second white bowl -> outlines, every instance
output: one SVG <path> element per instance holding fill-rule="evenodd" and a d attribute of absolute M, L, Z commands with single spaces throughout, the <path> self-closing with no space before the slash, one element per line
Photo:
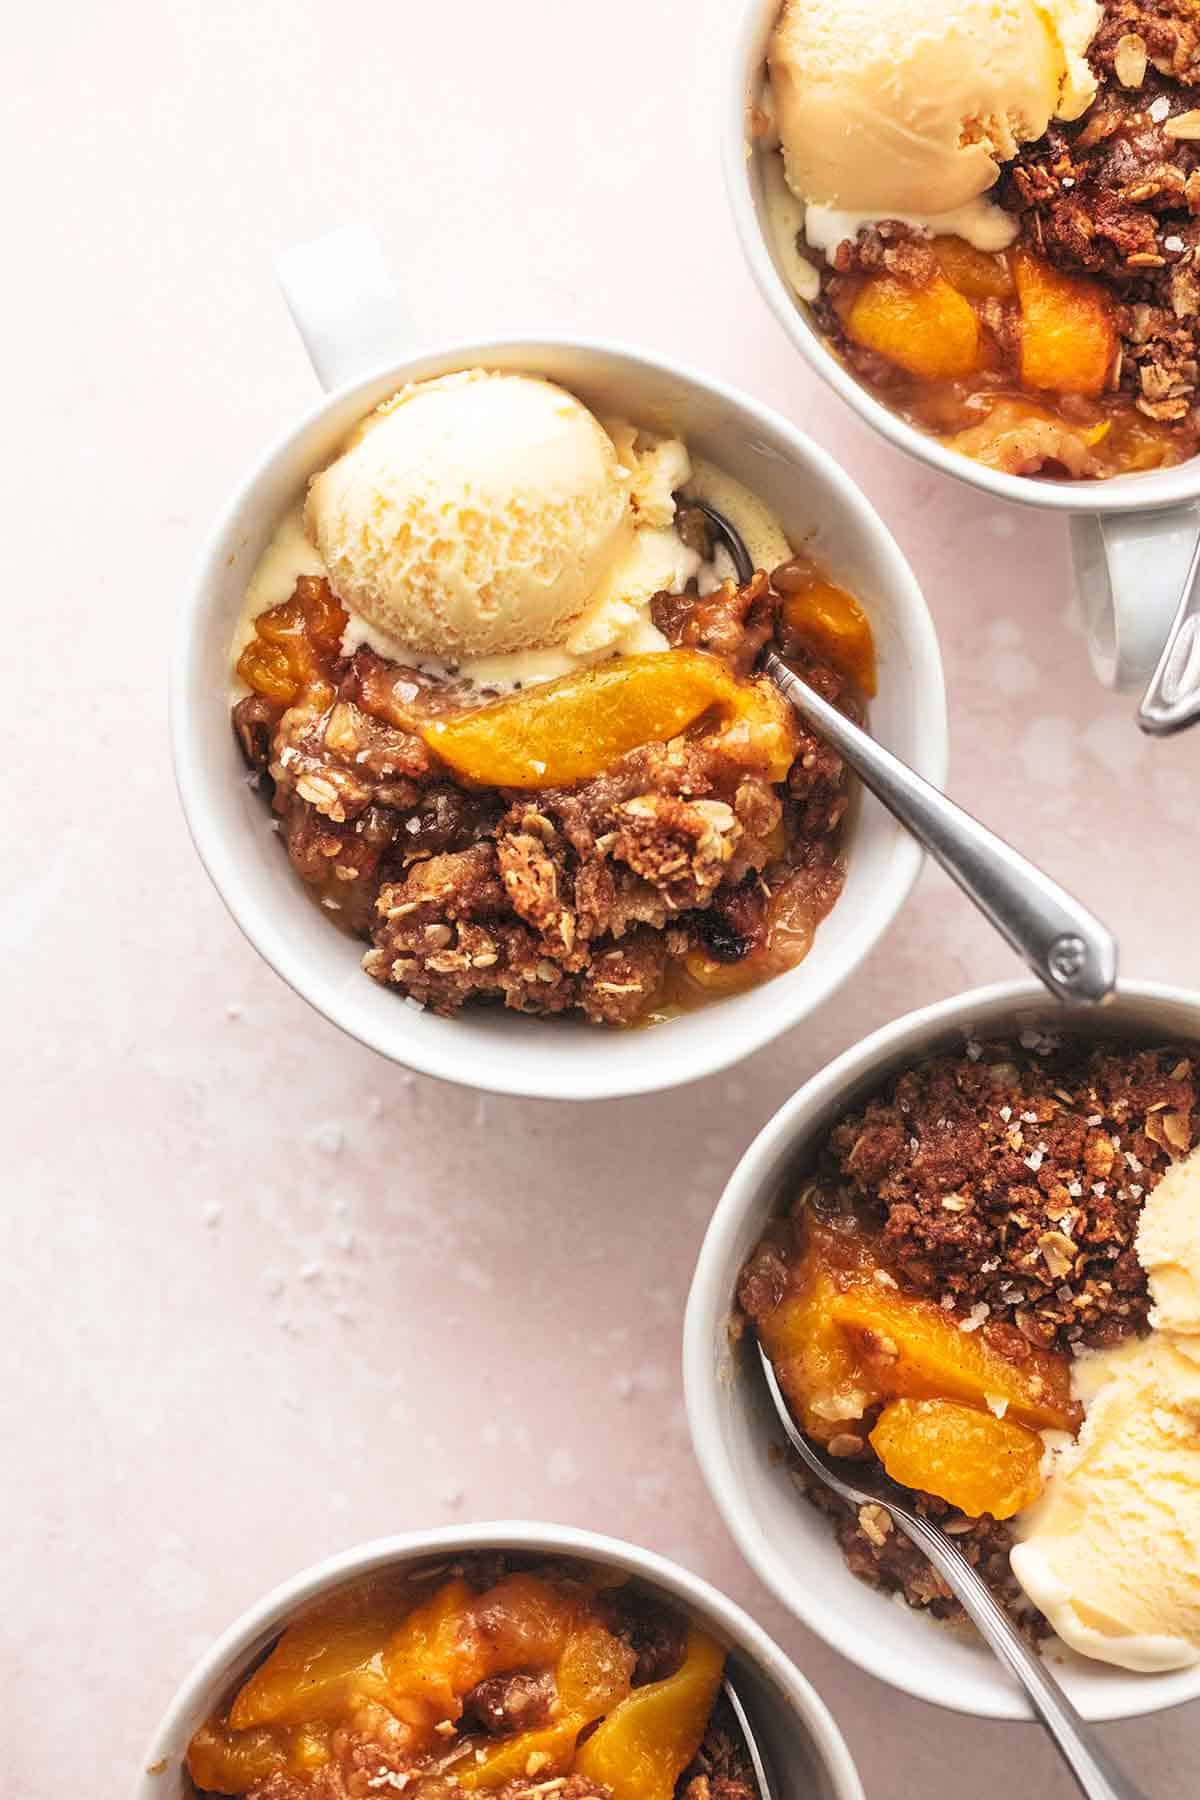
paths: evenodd
<path fill-rule="evenodd" d="M 921 1615 L 857 1580 L 848 1570 L 828 1520 L 798 1492 L 775 1448 L 781 1435 L 760 1375 L 749 1359 L 749 1339 L 735 1352 L 729 1332 L 738 1276 L 769 1220 L 781 1211 L 828 1127 L 906 1066 L 974 1039 L 1014 1036 L 1023 1030 L 1069 1031 L 1089 1040 L 1117 1037 L 1193 1042 L 1200 1038 L 1200 1000 L 1186 992 L 1158 985 L 1127 983 L 1102 1011 L 1064 1008 L 1032 984 L 1015 983 L 975 991 L 911 1014 L 868 1037 L 803 1087 L 761 1132 L 731 1177 L 704 1240 L 684 1323 L 684 1375 L 690 1427 L 704 1477 L 734 1539 L 765 1585 L 808 1626 L 864 1670 L 919 1698 L 970 1714 L 1012 1720 L 1032 1717 L 1023 1693 L 978 1638 Z M 1073 1656 L 1055 1642 L 1049 1654 L 1072 1699 L 1087 1718 L 1100 1721 L 1139 1716 L 1200 1697 L 1200 1668 L 1160 1675 L 1132 1674 Z"/>

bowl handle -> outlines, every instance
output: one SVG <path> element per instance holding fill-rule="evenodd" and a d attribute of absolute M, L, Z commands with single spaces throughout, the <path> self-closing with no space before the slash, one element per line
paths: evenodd
<path fill-rule="evenodd" d="M 376 233 L 367 225 L 351 224 L 282 252 L 276 259 L 276 273 L 289 310 L 321 385 L 332 391 L 401 358 L 414 340 L 414 330 Z"/>
<path fill-rule="evenodd" d="M 1094 670 L 1105 687 L 1121 691 L 1145 688 L 1166 645 L 1200 535 L 1200 509 L 1190 504 L 1154 512 L 1075 516 L 1071 522 L 1071 543 L 1075 574 Z"/>

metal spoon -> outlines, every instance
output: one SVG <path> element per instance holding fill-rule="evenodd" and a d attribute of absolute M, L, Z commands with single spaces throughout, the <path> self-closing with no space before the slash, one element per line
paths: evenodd
<path fill-rule="evenodd" d="M 978 907 L 1058 999 L 1098 1003 L 1108 997 L 1116 983 L 1118 959 L 1117 941 L 1099 920 L 1041 870 L 871 738 L 794 674 L 773 650 L 765 652 L 761 665 L 799 714 L 823 738 Z M 753 579 L 754 565 L 740 536 L 727 519 L 712 506 L 687 498 L 686 505 L 702 513 L 730 555 L 740 583 Z"/>
<path fill-rule="evenodd" d="M 934 1566 L 995 1654 L 1022 1685 L 1040 1722 L 1047 1730 L 1087 1800 L 1147 1800 L 1143 1793 L 1124 1776 L 1092 1729 L 1079 1714 L 1043 1661 L 1029 1648 L 979 1574 L 953 1542 L 937 1525 L 912 1510 L 910 1496 L 885 1475 L 879 1466 L 869 1471 L 855 1463 L 853 1484 L 833 1468 L 794 1424 L 770 1360 L 759 1344 L 758 1349 L 768 1390 L 787 1440 L 810 1472 L 855 1511 L 864 1505 L 878 1505 Z"/>
<path fill-rule="evenodd" d="M 1163 651 L 1137 715 L 1139 727 L 1149 735 L 1166 737 L 1186 729 L 1200 718 L 1200 547 L 1198 543 L 1181 596 L 1179 608 Z"/>
<path fill-rule="evenodd" d="M 758 1742 L 745 1707 L 731 1679 L 726 1675 L 722 1685 L 724 1696 L 735 1719 L 742 1736 L 761 1800 L 775 1800 L 775 1792 L 769 1768 Z"/>

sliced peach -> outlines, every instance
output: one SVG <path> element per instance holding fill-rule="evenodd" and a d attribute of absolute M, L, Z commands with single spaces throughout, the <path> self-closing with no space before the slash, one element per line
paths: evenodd
<path fill-rule="evenodd" d="M 1035 1430 L 1051 1428 L 1075 1432 L 1081 1420 L 1081 1410 L 1071 1397 L 1070 1364 L 1066 1356 L 1031 1349 L 1027 1360 L 1012 1362 L 992 1349 L 979 1331 L 964 1332 L 955 1317 L 937 1305 L 874 1282 L 848 1288 L 830 1301 L 829 1317 L 847 1336 L 873 1390 L 881 1397 L 950 1399 L 985 1410 L 990 1399 L 1005 1401 L 1012 1416 Z"/>
<path fill-rule="evenodd" d="M 232 1733 L 225 1725 L 210 1722 L 200 1727 L 192 1737 L 187 1753 L 187 1767 L 193 1783 L 200 1791 L 234 1795 L 246 1793 L 250 1787 L 287 1768 L 289 1762 L 285 1738 L 268 1729 Z"/>
<path fill-rule="evenodd" d="M 630 750 L 676 736 L 713 707 L 732 708 L 737 683 L 720 661 L 700 651 L 677 650 L 626 657 L 529 689 L 496 704 L 427 725 L 423 731 L 426 742 L 446 764 L 467 780 L 486 786 L 538 789 L 574 783 L 597 775 Z"/>
<path fill-rule="evenodd" d="M 243 649 L 237 665 L 237 674 L 252 690 L 277 703 L 291 705 L 304 693 L 320 683 L 327 685 L 326 678 L 338 655 L 348 617 L 323 579 L 301 576 L 290 599 L 262 613 L 255 622 L 255 633 Z"/>
<path fill-rule="evenodd" d="M 187 1751 L 187 1767 L 196 1788 L 205 1793 L 244 1794 L 271 1775 L 282 1771 L 301 1776 L 313 1773 L 330 1762 L 329 1729 L 314 1725 L 295 1728 L 260 1728 L 239 1732 L 218 1721 L 209 1721 L 194 1734 Z"/>
<path fill-rule="evenodd" d="M 1094 280 L 1066 274 L 1024 249 L 1013 253 L 1012 263 L 1021 309 L 1021 377 L 1025 388 L 1094 397 L 1105 391 L 1118 340 L 1112 307 L 1104 289 Z"/>
<path fill-rule="evenodd" d="M 417 1730 L 447 1719 L 456 1720 L 461 1711 L 461 1697 L 491 1670 L 482 1665 L 468 1634 L 474 1592 L 462 1578 L 454 1578 L 440 1585 L 422 1604 L 412 1609 L 381 1647 L 381 1665 L 395 1703 Z"/>
<path fill-rule="evenodd" d="M 1015 290 L 1012 273 L 1004 256 L 980 251 L 959 237 L 947 235 L 934 238 L 933 249 L 943 274 L 953 287 L 970 300 L 1009 299 Z"/>
<path fill-rule="evenodd" d="M 746 739 L 744 753 L 746 767 L 757 766 L 770 782 L 781 783 L 786 780 L 797 750 L 796 716 L 773 683 L 764 679 L 738 681 L 730 675 L 728 710 L 722 721 L 722 735 L 729 745 L 737 735 Z"/>
<path fill-rule="evenodd" d="M 1045 1447 L 1037 1433 L 1019 1422 L 944 1400 L 897 1400 L 885 1408 L 869 1439 L 889 1475 L 903 1486 L 936 1495 L 972 1518 L 988 1514 L 998 1520 L 1007 1519 L 1033 1503 L 1042 1491 L 1041 1463 Z"/>
<path fill-rule="evenodd" d="M 992 1400 L 1005 1401 L 1012 1416 L 1029 1427 L 1077 1430 L 1081 1415 L 1071 1396 L 1069 1358 L 1033 1348 L 1020 1363 L 1002 1357 L 976 1332 L 962 1331 L 956 1318 L 934 1302 L 904 1294 L 879 1264 L 874 1241 L 852 1221 L 828 1221 L 809 1216 L 804 1253 L 793 1266 L 787 1291 L 772 1312 L 755 1320 L 757 1332 L 806 1433 L 825 1442 L 856 1429 L 873 1405 L 900 1398 L 951 1400 L 984 1411 Z"/>
<path fill-rule="evenodd" d="M 551 1724 L 476 1748 L 463 1767 L 453 1770 L 459 1786 L 468 1792 L 491 1791 L 527 1774 L 531 1765 L 543 1781 L 570 1772 L 577 1738 L 584 1727 L 614 1710 L 629 1695 L 634 1656 L 625 1644 L 600 1625 L 581 1626 L 566 1642 L 555 1672 L 559 1715 Z"/>
<path fill-rule="evenodd" d="M 805 1432 L 826 1442 L 856 1426 L 870 1406 L 881 1397 L 856 1346 L 833 1316 L 832 1306 L 842 1292 L 842 1282 L 872 1279 L 874 1261 L 867 1243 L 858 1236 L 810 1218 L 805 1253 L 793 1269 L 789 1288 L 773 1312 L 756 1320 L 757 1333 L 778 1374 L 779 1381 Z"/>
<path fill-rule="evenodd" d="M 877 690 L 877 671 L 874 639 L 869 619 L 858 601 L 843 588 L 815 576 L 810 586 L 785 598 L 782 610 L 783 622 L 792 639 L 848 678 L 866 695 L 873 696 Z"/>
<path fill-rule="evenodd" d="M 461 1677 L 468 1687 L 489 1676 L 510 1671 L 556 1663 L 571 1636 L 585 1600 L 585 1590 L 573 1588 L 531 1571 L 511 1574 L 478 1598 L 468 1611 L 460 1634 L 464 1671 Z"/>
<path fill-rule="evenodd" d="M 953 380 L 975 372 L 982 360 L 981 327 L 971 303 L 939 273 L 918 287 L 884 274 L 868 278 L 850 305 L 844 321 L 848 337 L 922 380 L 933 381 Z"/>
<path fill-rule="evenodd" d="M 340 1717 L 347 1705 L 359 1698 L 385 1699 L 387 1686 L 379 1658 L 398 1617 L 412 1602 L 412 1594 L 394 1583 L 365 1583 L 318 1606 L 286 1630 L 272 1652 L 240 1690 L 229 1713 L 229 1725 L 239 1733 L 263 1726 L 298 1725 Z"/>
<path fill-rule="evenodd" d="M 635 1690 L 605 1718 L 576 1754 L 575 1773 L 611 1791 L 614 1800 L 673 1800 L 677 1781 L 701 1745 L 723 1673 L 725 1655 L 720 1645 L 693 1625 L 689 1632 L 684 1662 L 674 1674 Z"/>

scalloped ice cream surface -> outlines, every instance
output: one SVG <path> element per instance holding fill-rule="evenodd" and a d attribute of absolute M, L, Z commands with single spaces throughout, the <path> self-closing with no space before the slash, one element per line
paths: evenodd
<path fill-rule="evenodd" d="M 639 654 L 668 648 L 650 615 L 654 594 L 681 591 L 695 578 L 704 590 L 731 572 L 718 561 L 707 566 L 676 530 L 676 494 L 685 487 L 718 497 L 763 566 L 772 567 L 792 554 L 787 540 L 753 495 L 705 463 L 693 464 L 684 442 L 617 420 L 600 421 L 577 397 L 540 376 L 473 369 L 405 387 L 362 421 L 334 462 L 311 478 L 305 503 L 285 516 L 251 578 L 233 647 L 235 661 L 260 612 L 288 598 L 297 575 L 325 575 L 351 619 L 342 648 L 349 654 L 364 643 L 383 656 L 498 691 L 552 678 L 615 654 Z"/>
<path fill-rule="evenodd" d="M 564 389 L 536 377 L 475 370 L 405 388 L 367 418 L 344 453 L 310 483 L 307 506 L 310 535 L 323 556 L 333 589 L 343 604 L 395 640 L 443 657 L 503 654 L 561 640 L 632 539 L 634 526 L 629 504 L 630 475 L 620 462 L 615 444 L 590 411 Z"/>
<path fill-rule="evenodd" d="M 1016 235 L 1011 220 L 984 197 L 1023 142 L 1040 139 L 1053 119 L 1076 120 L 1093 100 L 1098 86 L 1085 57 L 1103 15 L 1098 0 L 784 0 L 769 46 L 769 101 L 781 144 L 787 189 L 805 208 L 804 229 L 813 248 L 830 251 L 865 224 L 887 218 L 956 233 L 982 249 L 1003 249 Z M 782 195 L 767 193 L 782 208 Z"/>
<path fill-rule="evenodd" d="M 1083 1655 L 1136 1671 L 1155 1672 L 1200 1664 L 1200 1152 L 1194 1151 L 1168 1171 L 1145 1203 L 1135 1245 L 1154 1299 L 1149 1336 L 1077 1359 L 1076 1388 L 1087 1414 L 1078 1443 L 1060 1454 L 1043 1499 L 1023 1522 L 1024 1538 L 1012 1552 L 1012 1566 L 1022 1586 L 1065 1642 Z"/>

